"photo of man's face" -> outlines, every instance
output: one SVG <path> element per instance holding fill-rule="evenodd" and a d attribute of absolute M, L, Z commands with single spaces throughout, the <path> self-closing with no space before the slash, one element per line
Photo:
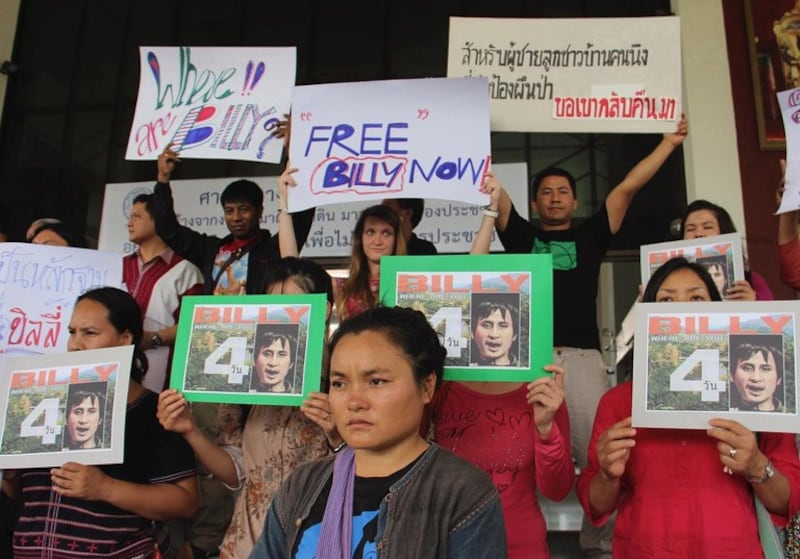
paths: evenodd
<path fill-rule="evenodd" d="M 776 389 L 780 384 L 776 360 L 772 352 L 762 349 L 757 349 L 748 356 L 737 361 L 733 374 L 733 381 L 741 401 L 747 407 L 761 411 L 772 411 L 776 410 L 774 398 Z"/>
<path fill-rule="evenodd" d="M 66 429 L 69 440 L 67 446 L 74 449 L 84 449 L 95 448 L 97 445 L 97 433 L 101 420 L 102 412 L 99 399 L 96 395 L 86 395 L 78 402 L 71 405 L 68 411 L 66 421 Z"/>
<path fill-rule="evenodd" d="M 291 344 L 285 337 L 276 337 L 268 344 L 263 344 L 258 350 L 255 361 L 255 370 L 262 389 L 271 392 L 287 392 L 286 379 L 293 365 Z"/>
<path fill-rule="evenodd" d="M 512 360 L 510 354 L 511 349 L 516 337 L 512 314 L 506 307 L 496 307 L 488 314 L 479 318 L 474 326 L 473 337 L 475 345 L 483 362 L 494 365 L 512 365 Z"/>

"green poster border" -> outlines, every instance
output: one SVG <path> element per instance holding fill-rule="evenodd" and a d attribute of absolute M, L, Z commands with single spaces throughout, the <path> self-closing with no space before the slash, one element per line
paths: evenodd
<path fill-rule="evenodd" d="M 548 254 L 496 254 L 489 255 L 386 256 L 381 258 L 380 297 L 383 304 L 389 306 L 397 306 L 397 274 L 402 273 L 473 272 L 529 272 L 531 276 L 530 311 L 529 316 L 529 369 L 496 367 L 458 366 L 445 366 L 444 380 L 471 381 L 527 382 L 549 374 L 542 368 L 552 362 L 553 340 L 553 287 L 552 256 Z"/>
<path fill-rule="evenodd" d="M 304 295 L 269 295 L 185 296 L 182 300 L 179 322 L 171 371 L 170 387 L 180 391 L 189 402 L 227 403 L 280 406 L 300 406 L 310 393 L 319 391 L 322 377 L 322 362 L 326 325 L 327 300 L 325 294 L 306 294 Z M 233 305 L 245 307 L 260 307 L 266 305 L 284 305 L 310 305 L 310 313 L 305 348 L 304 365 L 302 373 L 303 385 L 303 393 L 288 395 L 242 392 L 209 392 L 197 390 L 184 390 L 186 373 L 193 322 L 194 309 L 198 306 L 224 306 Z"/>

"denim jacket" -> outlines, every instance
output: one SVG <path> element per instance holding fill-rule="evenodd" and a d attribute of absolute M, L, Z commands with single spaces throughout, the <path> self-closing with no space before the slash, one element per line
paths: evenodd
<path fill-rule="evenodd" d="M 377 533 L 377 545 L 381 559 L 431 558 L 504 559 L 507 555 L 505 530 L 499 497 L 494 485 L 484 473 L 469 463 L 433 443 L 412 468 L 392 486 L 380 506 Z M 251 559 L 278 559 L 291 558 L 300 536 L 300 528 L 333 472 L 333 456 L 303 465 L 297 469 L 277 492 L 267 514 L 263 531 L 250 555 Z"/>

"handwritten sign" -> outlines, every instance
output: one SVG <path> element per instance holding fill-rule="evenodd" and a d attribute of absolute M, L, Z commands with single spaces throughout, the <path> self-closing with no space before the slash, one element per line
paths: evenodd
<path fill-rule="evenodd" d="M 155 159 L 170 142 L 185 158 L 234 159 L 278 163 L 281 157 L 282 141 L 271 136 L 276 124 L 290 108 L 291 91 L 295 78 L 296 51 L 295 47 L 275 48 L 251 47 L 140 47 L 140 79 L 136 110 L 128 142 L 126 159 Z"/>
<path fill-rule="evenodd" d="M 753 431 L 800 432 L 800 417 L 797 410 L 797 326 L 800 315 L 800 301 L 775 302 L 675 303 L 639 303 L 636 308 L 636 333 L 634 337 L 633 426 L 706 429 L 711 418 L 735 419 Z"/>
<path fill-rule="evenodd" d="M 300 406 L 309 393 L 319 389 L 321 379 L 322 347 L 325 334 L 326 297 L 323 293 L 298 296 L 188 296 L 183 298 L 170 385 L 184 393 L 188 401 L 294 406 Z"/>
<path fill-rule="evenodd" d="M 430 198 L 485 204 L 488 198 L 479 192 L 480 178 L 489 169 L 490 153 L 487 83 L 485 79 L 471 78 L 449 79 L 448 78 L 327 84 L 295 87 L 293 97 L 292 140 L 290 146 L 290 160 L 299 170 L 296 176 L 298 182 L 289 199 L 290 211 L 357 200 L 407 197 Z"/>
<path fill-rule="evenodd" d="M 414 308 L 424 312 L 446 349 L 445 376 L 446 380 L 497 381 L 529 381 L 544 375 L 543 367 L 552 361 L 552 255 L 526 255 L 454 256 L 436 257 L 393 256 L 381 258 L 381 298 L 384 304 Z"/>
<path fill-rule="evenodd" d="M 724 297 L 727 289 L 731 287 L 734 281 L 744 279 L 744 263 L 741 237 L 736 233 L 730 234 L 645 245 L 640 246 L 640 255 L 641 279 L 642 285 L 646 285 L 652 273 L 668 260 L 675 257 L 683 257 L 692 262 L 697 262 L 706 268 L 714 281 L 720 293 Z"/>
<path fill-rule="evenodd" d="M 777 94 L 782 116 L 786 138 L 786 166 L 784 190 L 780 206 L 776 214 L 784 213 L 797 210 L 800 206 L 800 157 L 797 156 L 800 149 L 800 88 L 779 92 Z"/>
<path fill-rule="evenodd" d="M 482 207 L 471 204 L 426 199 L 423 219 L 415 230 L 419 237 L 433 242 L 441 253 L 463 253 L 469 251 L 482 217 Z M 172 181 L 174 204 L 180 223 L 202 233 L 223 237 L 228 234 L 219 200 L 222 190 L 231 182 L 231 178 Z M 308 239 L 300 254 L 304 257 L 345 257 L 351 254 L 352 233 L 361 210 L 380 201 L 356 202 L 318 208 Z M 128 240 L 127 224 L 132 200 L 139 194 L 152 192 L 153 181 L 106 184 L 99 238 L 99 249 L 128 255 L 136 249 Z M 527 189 L 528 173 L 526 163 L 492 164 L 492 170 L 503 184 L 517 209 L 528 207 Z M 278 204 L 275 188 L 277 177 L 256 177 L 251 178 L 264 189 L 265 207 L 260 227 L 269 229 L 274 233 L 278 231 L 277 212 Z M 492 243 L 491 251 L 503 251 L 501 243 L 495 238 Z"/>
<path fill-rule="evenodd" d="M 94 287 L 107 286 L 119 287 L 122 283 L 122 259 L 120 255 L 93 250 L 22 243 L 1 243 L 0 248 L 0 355 L 19 354 L 59 353 L 65 351 L 68 336 L 67 327 L 77 296 Z"/>
<path fill-rule="evenodd" d="M 678 17 L 534 19 L 470 18 L 451 17 L 448 57 L 448 76 L 484 76 L 488 77 L 491 102 L 491 126 L 493 131 L 575 132 L 672 132 L 681 114 L 681 91 L 680 30 Z"/>
<path fill-rule="evenodd" d="M 125 419 L 133 346 L 118 347 L 57 354 L 29 356 L 12 356 L 4 359 L 0 369 L 0 468 L 54 467 L 72 460 L 85 464 L 123 463 Z"/>

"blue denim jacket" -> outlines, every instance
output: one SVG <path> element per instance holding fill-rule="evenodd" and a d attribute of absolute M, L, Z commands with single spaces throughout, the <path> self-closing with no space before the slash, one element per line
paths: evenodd
<path fill-rule="evenodd" d="M 491 480 L 478 468 L 433 443 L 406 475 L 394 484 L 381 504 L 378 521 L 377 543 L 380 559 L 436 558 L 463 559 L 505 559 L 507 555 L 505 530 L 499 496 Z M 250 559 L 290 559 L 299 537 L 301 525 L 333 472 L 333 458 L 329 457 L 300 466 L 276 493 L 266 517 L 264 528 L 251 554 Z"/>

